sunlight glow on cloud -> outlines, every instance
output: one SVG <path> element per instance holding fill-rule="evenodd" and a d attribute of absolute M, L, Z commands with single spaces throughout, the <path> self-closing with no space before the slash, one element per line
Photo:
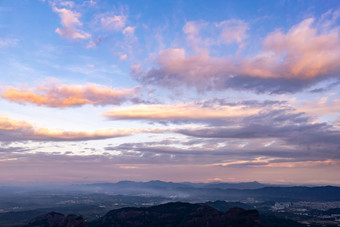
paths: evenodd
<path fill-rule="evenodd" d="M 213 106 L 205 107 L 201 105 L 197 105 L 193 103 L 188 103 L 186 104 L 178 104 L 166 105 L 162 104 L 148 105 L 136 105 L 134 106 L 116 109 L 104 113 L 104 117 L 105 116 L 111 119 L 122 119 L 126 120 L 131 119 L 135 119 L 157 121 L 157 120 L 164 121 L 195 121 L 214 120 L 218 120 L 231 118 L 244 117 L 252 115 L 259 113 L 260 109 L 248 107 L 244 105 L 230 106 Z"/>

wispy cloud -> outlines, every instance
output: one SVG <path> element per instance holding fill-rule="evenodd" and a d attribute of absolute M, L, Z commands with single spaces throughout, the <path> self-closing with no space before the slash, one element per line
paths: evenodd
<path fill-rule="evenodd" d="M 315 123 L 312 118 L 309 117 L 302 113 L 292 113 L 286 110 L 275 110 L 248 117 L 246 117 L 235 126 L 205 127 L 194 129 L 182 129 L 177 132 L 182 133 L 185 135 L 203 138 L 209 138 L 242 139 L 250 141 L 250 140 L 258 138 L 265 138 L 278 139 L 284 142 L 280 146 L 285 147 L 289 150 L 291 149 L 295 151 L 299 149 L 304 150 L 312 155 L 320 155 L 316 153 L 320 150 L 323 150 L 324 154 L 329 152 L 329 155 L 336 155 L 336 150 L 340 144 L 340 133 L 337 129 L 326 123 Z M 294 156 L 291 152 L 289 155 Z"/>
<path fill-rule="evenodd" d="M 205 21 L 200 20 L 194 21 L 189 21 L 185 23 L 182 30 L 185 35 L 188 46 L 196 53 L 205 54 L 209 53 L 212 46 L 216 46 L 236 44 L 242 49 L 245 45 L 245 41 L 248 36 L 247 32 L 249 29 L 248 23 L 242 20 L 236 19 L 227 20 L 212 24 Z"/>
<path fill-rule="evenodd" d="M 112 10 L 97 14 L 94 17 L 94 22 L 98 29 L 110 32 L 110 31 L 117 32 L 123 31 L 124 29 L 127 25 L 129 15 L 128 12 L 128 7 L 126 6 L 121 6 L 117 8 L 115 8 Z"/>
<path fill-rule="evenodd" d="M 187 21 L 183 27 L 183 32 L 186 36 L 186 39 L 188 44 L 195 52 L 200 53 L 204 53 L 206 52 L 208 47 L 209 47 L 209 42 L 203 39 L 201 34 L 201 30 L 205 27 L 207 27 L 207 23 L 203 21 Z"/>
<path fill-rule="evenodd" d="M 220 22 L 215 25 L 222 30 L 220 34 L 222 42 L 229 44 L 234 42 L 239 43 L 243 42 L 247 37 L 246 31 L 250 29 L 249 28 L 248 24 L 244 21 L 242 20 L 233 19 L 224 21 Z"/>
<path fill-rule="evenodd" d="M 10 38 L 0 38 L 0 48 L 3 48 L 17 45 L 18 41 L 18 39 Z"/>
<path fill-rule="evenodd" d="M 89 41 L 87 46 L 85 47 L 88 48 L 93 48 L 95 47 L 104 40 L 104 37 L 100 36 L 95 37 L 97 38 L 92 39 Z"/>
<path fill-rule="evenodd" d="M 115 33 L 115 35 L 123 34 L 125 38 L 130 41 L 134 41 L 138 39 L 135 35 L 135 26 L 130 26 L 128 22 L 129 15 L 127 6 L 121 6 L 112 10 L 97 14 L 95 14 L 93 20 L 92 25 L 97 32 L 105 33 L 99 36 L 104 37 L 109 37 Z M 96 46 L 99 42 L 96 42 L 91 40 L 87 47 L 92 47 Z M 119 44 L 122 45 L 124 44 Z"/>
<path fill-rule="evenodd" d="M 126 24 L 127 17 L 124 15 L 101 15 L 99 18 L 101 24 L 103 28 L 110 31 L 110 30 L 117 31 L 122 31 Z"/>
<path fill-rule="evenodd" d="M 10 101 L 22 104 L 29 103 L 40 106 L 44 106 L 62 108 L 75 106 L 79 106 L 87 104 L 98 105 L 118 105 L 129 100 L 134 101 L 138 100 L 137 93 L 138 95 L 139 88 L 125 89 L 113 89 L 109 87 L 95 84 L 77 85 L 44 84 L 35 88 L 18 88 L 7 86 L 1 93 L 1 97 Z"/>
<path fill-rule="evenodd" d="M 124 27 L 123 34 L 130 39 L 134 39 L 136 38 L 135 35 L 135 27 L 127 26 L 125 29 Z"/>

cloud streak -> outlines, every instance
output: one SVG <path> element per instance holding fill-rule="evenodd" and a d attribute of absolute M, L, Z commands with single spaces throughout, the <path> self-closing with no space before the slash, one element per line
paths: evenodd
<path fill-rule="evenodd" d="M 178 122 L 193 121 L 199 122 L 208 121 L 221 121 L 230 119 L 235 118 L 240 118 L 257 114 L 262 110 L 258 108 L 242 104 L 236 105 L 222 105 L 210 104 L 205 106 L 204 104 L 187 103 L 185 104 L 168 104 L 140 105 L 121 108 L 115 109 L 104 113 L 103 115 L 111 119 L 116 120 L 116 119 L 123 120 L 133 120 L 166 121 Z"/>
<path fill-rule="evenodd" d="M 50 107 L 61 108 L 77 106 L 81 106 L 86 104 L 97 105 L 118 105 L 129 100 L 137 100 L 138 88 L 126 89 L 112 89 L 112 88 L 95 84 L 77 85 L 69 85 L 48 84 L 29 89 L 23 88 L 15 88 L 8 85 L 1 93 L 2 98 L 14 102 L 22 104 L 31 103 L 40 106 L 46 106 Z"/>
<path fill-rule="evenodd" d="M 142 130 L 136 129 L 126 130 L 128 129 L 106 129 L 96 130 L 91 132 L 83 131 L 75 131 L 57 130 L 53 130 L 45 128 L 36 128 L 31 124 L 24 121 L 19 121 L 0 115 L 0 141 L 6 142 L 27 141 L 78 141 L 93 140 L 97 140 L 127 136 L 137 133 L 142 132 Z"/>
<path fill-rule="evenodd" d="M 324 153 L 323 155 L 328 152 L 330 156 L 338 156 L 337 151 L 340 145 L 340 132 L 335 128 L 325 123 L 314 123 L 313 120 L 302 113 L 291 113 L 286 110 L 275 110 L 267 112 L 263 112 L 257 115 L 246 117 L 236 125 L 232 126 L 208 127 L 204 127 L 193 129 L 181 129 L 176 132 L 189 136 L 204 138 L 237 139 L 241 139 L 245 141 L 250 141 L 257 138 L 277 140 L 284 142 L 280 145 L 282 146 L 296 151 L 299 149 L 308 151 L 311 156 L 318 155 L 321 149 Z M 289 154 L 293 157 L 300 152 L 295 153 L 297 154 Z"/>

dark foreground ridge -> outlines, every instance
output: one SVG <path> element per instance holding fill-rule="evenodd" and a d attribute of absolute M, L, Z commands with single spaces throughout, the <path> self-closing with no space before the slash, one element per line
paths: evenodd
<path fill-rule="evenodd" d="M 158 226 L 171 227 L 175 226 L 186 227 L 223 227 L 258 227 L 262 226 L 261 223 L 259 214 L 257 210 L 247 210 L 236 207 L 230 209 L 226 212 L 221 212 L 210 206 L 205 205 L 176 202 L 177 203 L 169 203 L 161 205 L 144 208 L 124 208 L 110 211 L 102 217 L 92 222 L 88 223 L 81 217 L 74 215 L 69 215 L 65 217 L 63 214 L 52 212 L 32 219 L 26 227 L 88 227 L 107 226 L 122 227 L 143 226 L 154 227 Z"/>
<path fill-rule="evenodd" d="M 55 212 L 51 212 L 46 214 L 33 218 L 27 226 L 44 227 L 86 227 L 89 225 L 84 220 L 82 217 L 74 215 L 67 215 L 66 217 L 62 214 Z"/>

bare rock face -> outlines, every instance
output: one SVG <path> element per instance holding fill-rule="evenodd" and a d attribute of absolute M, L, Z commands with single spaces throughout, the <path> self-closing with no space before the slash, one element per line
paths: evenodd
<path fill-rule="evenodd" d="M 33 218 L 26 227 L 88 227 L 88 225 L 81 216 L 73 215 L 72 214 L 65 217 L 63 214 L 58 213 L 54 212 L 52 212 Z"/>

